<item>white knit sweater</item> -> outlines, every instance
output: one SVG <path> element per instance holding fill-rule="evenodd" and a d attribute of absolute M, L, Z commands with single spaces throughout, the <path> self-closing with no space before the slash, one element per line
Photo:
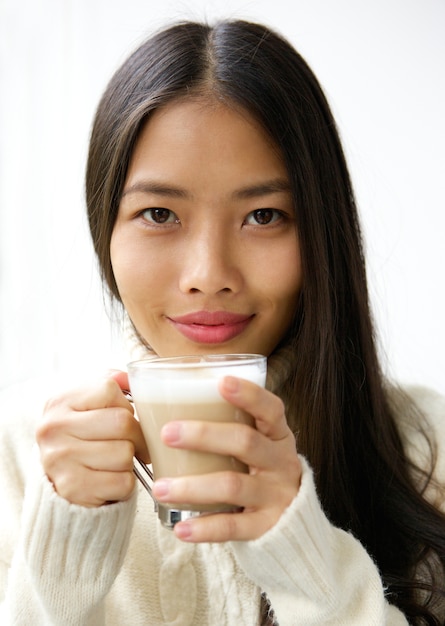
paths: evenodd
<path fill-rule="evenodd" d="M 403 625 L 408 623 L 400 611 L 387 603 L 378 570 L 363 547 L 353 536 L 332 526 L 323 513 L 317 498 L 311 470 L 303 458 L 303 477 L 300 492 L 274 528 L 256 541 L 225 544 L 186 545 L 158 524 L 149 495 L 138 486 L 130 501 L 92 509 L 70 504 L 56 494 L 43 472 L 33 442 L 33 426 L 23 417 L 18 420 L 4 419 L 0 448 L 1 517 L 0 522 L 0 583 L 2 598 L 0 621 L 1 626 L 86 625 L 254 626 L 259 623 L 260 597 L 262 591 L 267 593 L 280 626 L 344 625 L 359 626 Z M 410 393 L 425 414 L 440 447 L 436 479 L 445 485 L 445 398 L 421 389 L 411 389 Z M 416 429 L 405 417 L 403 403 L 394 398 L 399 407 L 399 423 L 411 457 L 422 459 L 426 452 L 416 436 Z M 445 509 L 443 491 L 431 489 L 429 496 Z"/>

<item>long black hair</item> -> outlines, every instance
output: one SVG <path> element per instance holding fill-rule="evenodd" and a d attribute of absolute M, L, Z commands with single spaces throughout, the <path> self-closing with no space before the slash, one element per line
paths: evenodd
<path fill-rule="evenodd" d="M 223 21 L 213 26 L 190 22 L 174 25 L 146 40 L 112 77 L 99 105 L 92 130 L 86 180 L 86 193 L 90 227 L 103 278 L 113 297 L 120 300 L 110 261 L 110 242 L 130 157 L 139 132 L 152 111 L 175 99 L 206 94 L 248 111 L 262 124 L 284 156 L 293 192 L 301 252 L 304 283 L 292 327 L 283 342 L 289 355 L 288 374 L 279 391 L 287 406 L 288 422 L 298 435 L 298 448 L 312 464 L 321 503 L 332 523 L 353 533 L 363 544 L 378 565 L 389 598 L 415 624 L 442 624 L 441 616 L 434 613 L 434 604 L 444 591 L 445 543 L 445 517 L 424 499 L 403 448 L 378 361 L 368 297 L 363 247 L 352 186 L 334 119 L 318 81 L 302 57 L 283 38 L 266 27 L 242 21 Z M 418 468 L 427 483 L 433 468 Z"/>

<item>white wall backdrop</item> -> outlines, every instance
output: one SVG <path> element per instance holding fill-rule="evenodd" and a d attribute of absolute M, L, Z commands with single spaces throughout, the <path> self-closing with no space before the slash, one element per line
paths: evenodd
<path fill-rule="evenodd" d="M 401 381 L 425 383 L 445 393 L 445 245 L 445 0 L 225 0 L 220 2 L 149 0 L 0 0 L 0 389 L 26 380 L 67 373 L 82 378 L 125 363 L 119 340 L 106 315 L 84 215 L 83 176 L 90 123 L 100 94 L 114 69 L 148 33 L 166 23 L 184 18 L 240 17 L 266 22 L 288 37 L 309 62 L 323 84 L 338 119 L 360 205 L 367 245 L 370 283 L 386 372 Z"/>

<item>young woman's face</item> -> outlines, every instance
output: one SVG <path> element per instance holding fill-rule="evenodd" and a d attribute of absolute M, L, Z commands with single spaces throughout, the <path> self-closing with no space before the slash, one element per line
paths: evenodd
<path fill-rule="evenodd" d="M 177 101 L 154 113 L 144 127 L 133 152 L 111 241 L 111 260 L 116 281 L 123 304 L 141 336 L 161 356 L 209 353 L 259 353 L 269 355 L 287 331 L 292 320 L 302 281 L 298 238 L 287 172 L 281 157 L 260 125 L 248 114 L 220 104 L 195 101 Z"/>

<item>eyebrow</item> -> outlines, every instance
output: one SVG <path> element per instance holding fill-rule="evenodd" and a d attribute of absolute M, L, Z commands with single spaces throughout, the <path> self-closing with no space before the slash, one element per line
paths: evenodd
<path fill-rule="evenodd" d="M 135 183 L 129 187 L 124 189 L 121 198 L 123 198 L 127 195 L 138 193 L 152 194 L 171 197 L 186 199 L 190 197 L 190 194 L 184 189 L 175 186 L 154 181 L 148 181 L 148 180 Z"/>
<path fill-rule="evenodd" d="M 279 192 L 291 192 L 291 186 L 287 179 L 277 178 L 254 185 L 244 187 L 233 192 L 233 197 L 240 199 L 246 199 L 259 197 Z"/>
<path fill-rule="evenodd" d="M 192 194 L 185 189 L 174 185 L 166 184 L 156 181 L 145 180 L 135 183 L 124 189 L 121 199 L 128 195 L 138 193 L 152 194 L 162 196 L 181 199 L 192 199 Z M 250 185 L 236 190 L 230 195 L 235 199 L 247 199 L 260 197 L 275 193 L 290 192 L 291 188 L 290 183 L 285 178 L 277 178 L 262 182 L 258 184 Z"/>

